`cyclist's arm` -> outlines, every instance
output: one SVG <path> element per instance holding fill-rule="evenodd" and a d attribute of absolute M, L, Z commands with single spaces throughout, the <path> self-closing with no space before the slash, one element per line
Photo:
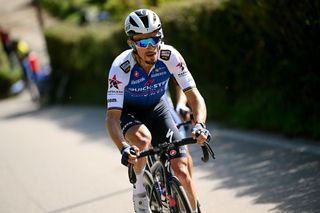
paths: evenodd
<path fill-rule="evenodd" d="M 120 121 L 122 110 L 124 99 L 124 90 L 129 80 L 129 74 L 123 71 L 121 67 L 122 60 L 118 61 L 119 56 L 113 63 L 109 72 L 108 84 L 107 99 L 107 109 L 105 123 L 106 128 L 112 140 L 120 151 L 121 151 L 126 144 L 126 141 L 122 133 L 122 130 L 120 126 Z"/>
<path fill-rule="evenodd" d="M 195 123 L 200 123 L 205 124 L 207 116 L 207 111 L 206 107 L 205 102 L 202 96 L 197 88 L 192 88 L 194 89 L 187 90 L 185 94 L 187 98 L 188 102 L 192 109 L 194 120 Z"/>
<path fill-rule="evenodd" d="M 176 96 L 176 103 L 178 104 L 187 105 L 187 100 L 186 96 L 183 92 L 178 84 L 175 84 Z"/>
<path fill-rule="evenodd" d="M 178 97 L 183 103 L 183 98 L 186 98 L 190 107 L 192 108 L 193 115 L 194 117 L 194 121 L 200 123 L 205 123 L 207 114 L 204 100 L 200 93 L 196 88 L 196 84 L 189 70 L 188 69 L 184 59 L 178 51 L 174 49 L 171 49 L 172 53 L 170 58 L 169 65 L 172 73 L 176 81 L 180 87 L 181 88 L 180 93 L 184 93 L 186 96 L 180 94 L 180 97 Z M 179 95 L 179 93 L 176 94 Z"/>
<path fill-rule="evenodd" d="M 122 133 L 122 128 L 121 130 L 120 124 L 121 110 L 107 110 L 106 114 L 105 125 L 112 140 L 119 150 L 120 152 L 127 143 Z"/>
<path fill-rule="evenodd" d="M 171 63 L 168 63 L 172 73 L 181 88 L 186 95 L 189 104 L 192 109 L 195 123 L 197 123 L 193 129 L 192 134 L 192 138 L 197 138 L 197 142 L 201 144 L 207 141 L 208 137 L 209 137 L 208 132 L 205 128 L 205 123 L 207 115 L 206 106 L 203 98 L 200 93 L 196 88 L 196 84 L 189 70 L 188 69 L 184 60 L 180 53 L 173 49 L 171 49 L 172 53 L 169 62 Z M 197 135 L 199 132 L 200 129 L 201 134 Z"/>
<path fill-rule="evenodd" d="M 210 140 L 210 134 L 206 128 L 205 124 L 207 115 L 207 112 L 205 102 L 199 91 L 195 88 L 194 88 L 190 90 L 189 90 L 185 93 L 187 97 L 189 103 L 192 109 L 194 118 L 195 125 L 192 132 L 192 137 L 197 139 L 197 143 L 201 144 L 209 140 Z M 198 130 L 201 130 L 199 135 L 197 135 Z"/>

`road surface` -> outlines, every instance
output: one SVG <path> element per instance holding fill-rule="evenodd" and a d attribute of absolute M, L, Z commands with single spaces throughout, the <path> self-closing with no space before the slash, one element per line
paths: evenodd
<path fill-rule="evenodd" d="M 25 93 L 17 97 L 6 100 L 0 102 L 0 213 L 104 213 L 108 212 L 123 213 L 133 212 L 131 197 L 131 186 L 128 181 L 126 168 L 120 165 L 120 155 L 110 140 L 104 128 L 104 109 L 99 107 L 55 106 L 44 108 L 39 108 L 31 103 L 29 95 Z M 217 159 L 205 164 L 200 161 L 201 152 L 199 147 L 193 146 L 192 153 L 195 162 L 194 175 L 203 212 L 208 213 L 232 213 L 307 212 L 320 212 L 320 150 L 319 145 L 312 144 L 304 145 L 298 141 L 294 141 L 275 136 L 224 129 L 218 126 L 208 125 L 215 130 L 215 150 Z"/>

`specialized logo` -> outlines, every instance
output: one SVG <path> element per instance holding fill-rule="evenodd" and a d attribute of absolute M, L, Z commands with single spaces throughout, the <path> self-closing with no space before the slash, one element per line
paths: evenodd
<path fill-rule="evenodd" d="M 169 129 L 168 130 L 168 131 L 166 135 L 166 138 L 170 139 L 169 140 L 169 142 L 172 142 L 172 138 L 174 133 L 173 130 Z"/>
<path fill-rule="evenodd" d="M 169 50 L 160 50 L 160 58 L 167 61 L 169 60 L 171 55 L 171 51 Z"/>
<path fill-rule="evenodd" d="M 112 79 L 109 79 L 109 84 L 110 86 L 109 87 L 110 89 L 114 87 L 115 88 L 119 90 L 119 84 L 122 84 L 122 82 L 116 79 L 116 75 L 114 75 Z"/>
<path fill-rule="evenodd" d="M 126 61 L 120 65 L 120 68 L 126 73 L 128 73 L 130 70 L 130 63 L 128 60 Z"/>

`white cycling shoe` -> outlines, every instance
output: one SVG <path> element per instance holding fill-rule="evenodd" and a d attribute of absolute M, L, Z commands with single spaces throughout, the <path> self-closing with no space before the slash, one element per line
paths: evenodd
<path fill-rule="evenodd" d="M 133 200 L 135 213 L 152 213 L 152 212 L 149 206 L 149 199 L 146 194 L 147 193 L 143 193 L 141 194 L 137 194 L 133 195 Z"/>

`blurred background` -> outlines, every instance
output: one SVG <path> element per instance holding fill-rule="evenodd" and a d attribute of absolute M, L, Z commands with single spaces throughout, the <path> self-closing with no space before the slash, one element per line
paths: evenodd
<path fill-rule="evenodd" d="M 155 11 L 160 17 L 165 35 L 164 42 L 173 46 L 181 52 L 187 63 L 207 104 L 209 119 L 227 126 L 250 129 L 256 129 L 283 134 L 292 137 L 303 137 L 320 140 L 320 77 L 319 73 L 320 46 L 319 42 L 320 32 L 320 4 L 319 0 L 174 0 L 34 0 L 29 4 L 37 13 L 37 21 L 44 39 L 42 43 L 44 48 L 37 48 L 24 39 L 10 34 L 10 27 L 0 22 L 2 47 L 0 51 L 0 98 L 4 99 L 17 94 L 25 90 L 29 91 L 33 100 L 41 105 L 62 104 L 105 106 L 108 71 L 114 58 L 128 47 L 123 29 L 123 22 L 128 13 L 137 8 L 147 7 Z"/>

